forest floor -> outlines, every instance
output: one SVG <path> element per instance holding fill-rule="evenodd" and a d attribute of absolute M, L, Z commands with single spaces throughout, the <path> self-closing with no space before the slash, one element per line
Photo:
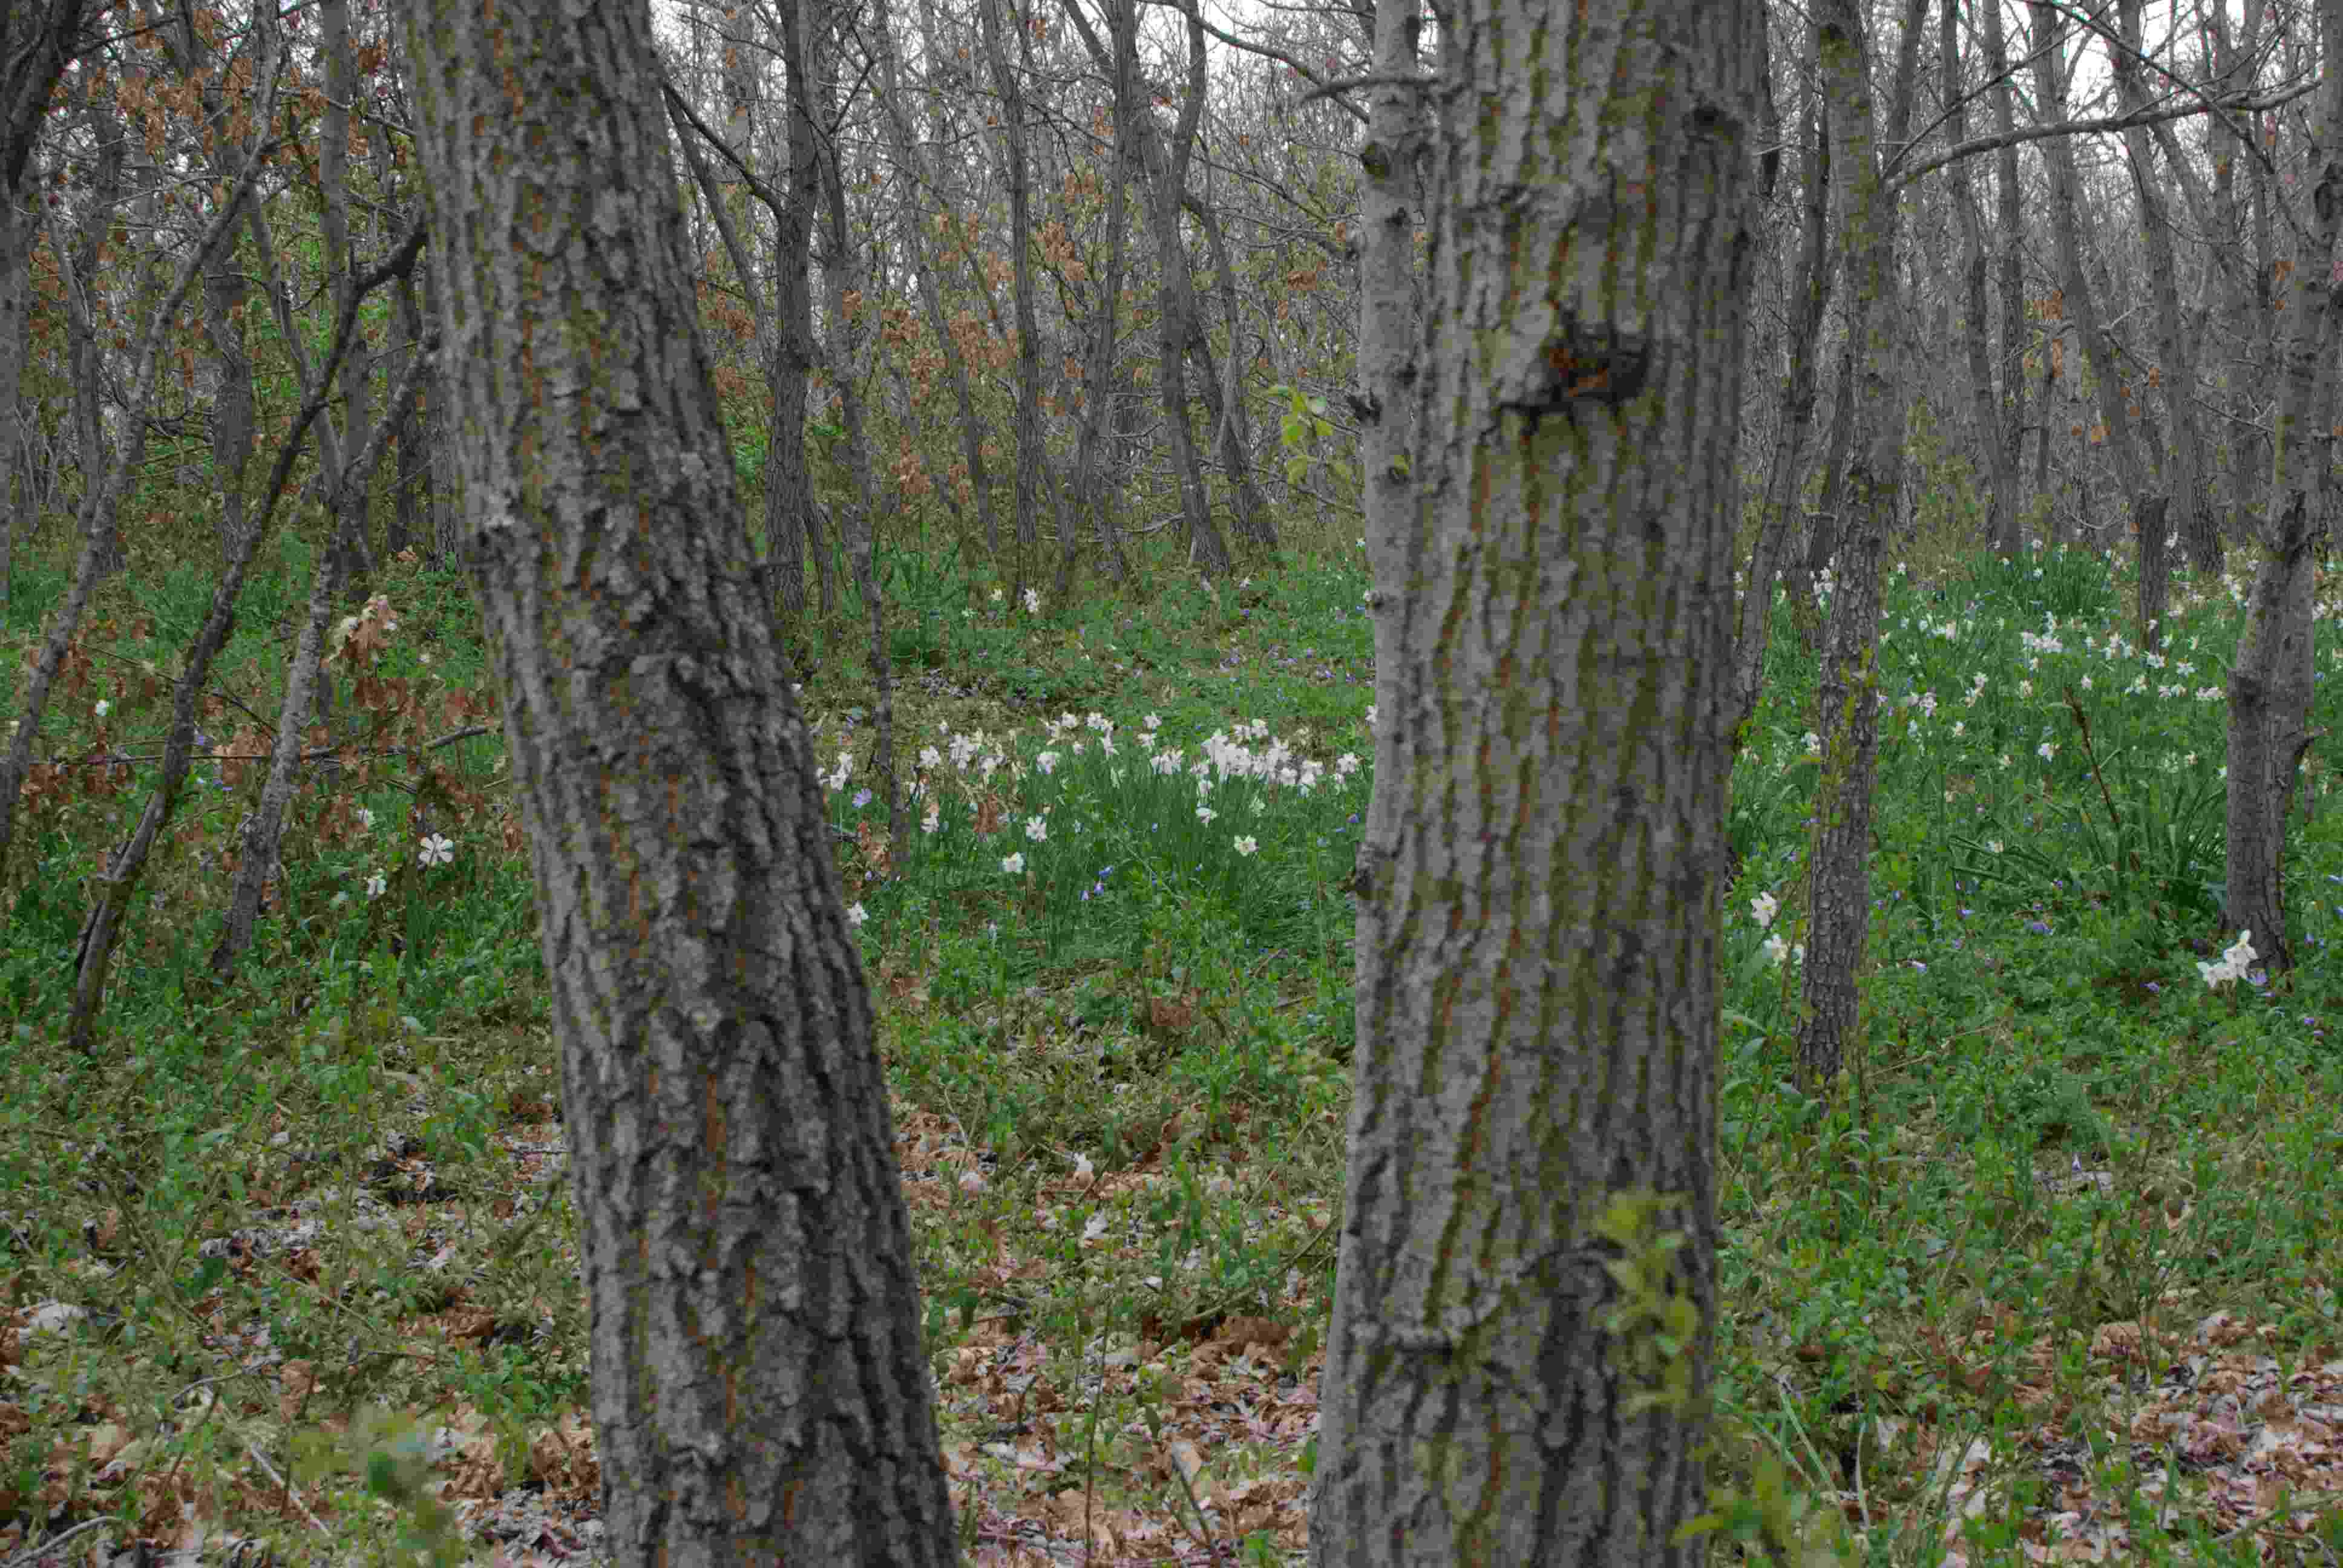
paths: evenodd
<path fill-rule="evenodd" d="M 2199 970 L 2239 938 L 2219 928 L 2225 682 L 2243 578 L 2192 584 L 2161 661 L 2137 651 L 2119 578 L 2080 550 L 2002 563 L 1913 548 L 1889 577 L 1864 1035 L 1835 1093 L 1801 1093 L 1791 1069 L 1815 669 L 1784 612 L 1730 809 L 1741 878 L 1725 900 L 1717 1457 L 1723 1541 L 1794 1527 L 1877 1563 L 2332 1562 L 2343 1549 L 2343 1349 L 2336 1225 L 2343 1157 L 2343 827 L 2324 749 L 2312 752 L 2288 870 L 2297 969 L 2211 986 Z M 196 565 L 124 578 L 78 642 L 48 753 L 93 764 L 58 771 L 18 834 L 0 947 L 0 1564 L 593 1561 L 598 1481 L 548 999 L 494 732 L 426 751 L 488 677 L 463 583 L 409 565 L 382 576 L 365 682 L 347 678 L 332 736 L 355 759 L 304 791 L 259 943 L 228 983 L 206 972 L 236 826 L 256 795 L 309 560 L 291 545 L 253 589 L 204 720 L 210 750 L 133 912 L 95 1059 L 66 1051 L 61 1027 L 92 850 L 127 831 L 159 755 L 169 671 L 210 588 Z M 954 1498 L 970 1563 L 1298 1562 L 1342 1189 L 1352 1025 L 1349 872 L 1372 779 L 1373 637 L 1356 549 L 1289 558 L 1215 591 L 1186 577 L 1031 608 L 989 579 L 917 575 L 896 615 L 898 756 L 939 808 L 891 853 L 871 755 L 875 697 L 842 606 L 804 681 L 889 1070 Z M 21 564 L 0 670 L 37 634 L 62 579 Z M 2318 669 L 2343 667 L 2324 598 L 2322 579 Z M 2338 686 L 2321 682 L 2314 727 L 2335 728 Z"/>

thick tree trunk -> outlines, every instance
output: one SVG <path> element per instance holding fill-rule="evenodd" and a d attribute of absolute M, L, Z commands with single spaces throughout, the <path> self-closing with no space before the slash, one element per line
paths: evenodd
<path fill-rule="evenodd" d="M 1360 886 L 1357 1091 L 1310 1545 L 1317 1564 L 1702 1563 L 1708 1544 L 1677 1534 L 1703 1508 L 1700 1458 L 1714 1315 L 1718 919 L 1738 432 L 1761 93 L 1763 6 L 1674 0 L 1577 13 L 1536 0 L 1471 0 L 1446 12 L 1433 291 L 1417 413 L 1418 520 L 1378 567 L 1377 774 Z M 1648 1292 L 1625 1292 L 1611 1271 L 1624 1251 L 1654 1271 Z"/>
<path fill-rule="evenodd" d="M 440 318 L 464 478 L 465 538 L 501 682 L 514 779 L 529 839 L 561 1060 L 586 1286 L 608 1541 L 619 1564 L 947 1564 L 955 1554 L 910 1247 L 866 984 L 843 910 L 808 732 L 791 698 L 772 618 L 759 596 L 689 281 L 693 269 L 669 166 L 648 5 L 417 0 L 407 8 L 417 132 L 441 246 Z"/>
<path fill-rule="evenodd" d="M 2337 357 L 2343 333 L 2343 283 L 2337 280 L 2336 245 L 2343 231 L 2343 70 L 2328 69 L 2319 90 L 2319 114 L 2301 177 L 2313 187 L 2301 257 L 2291 274 L 2272 444 L 2271 514 L 2261 531 L 2266 553 L 2247 602 L 2245 625 L 2227 683 L 2227 919 L 2230 928 L 2252 932 L 2252 945 L 2273 973 L 2292 967 L 2293 956 L 2286 918 L 2283 877 L 2285 819 L 2304 752 L 2312 740 L 2314 549 L 2327 533 L 2327 474 L 2337 401 Z M 2328 61 L 2343 61 L 2343 0 L 2319 0 L 2318 16 Z"/>

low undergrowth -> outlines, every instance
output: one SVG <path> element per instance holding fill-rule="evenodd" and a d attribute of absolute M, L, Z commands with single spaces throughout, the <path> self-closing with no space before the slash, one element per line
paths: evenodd
<path fill-rule="evenodd" d="M 1814 669 L 1782 613 L 1765 700 L 1735 782 L 1721 1159 L 1725 1235 L 1718 1471 L 1741 1491 L 1719 1539 L 1756 1543 L 1791 1521 L 1875 1563 L 2016 1563 L 2055 1553 L 2194 1563 L 2322 1560 L 2343 1543 L 2334 1455 L 2343 1380 L 2336 1269 L 2343 841 L 2314 755 L 2289 872 L 2298 970 L 2205 978 L 2239 933 L 2220 930 L 2220 758 L 2235 584 L 2194 584 L 2159 663 L 2132 647 L 2107 568 L 2094 558 L 1899 567 L 1888 580 L 1874 921 L 1863 1033 L 1837 1091 L 1811 1099 L 1791 1075 Z M 288 546 L 206 707 L 203 783 L 136 906 L 94 1060 L 58 1044 L 91 859 L 142 808 L 192 589 L 117 586 L 77 646 L 11 869 L 0 982 L 0 1271 L 14 1313 L 0 1348 L 0 1548 L 259 1540 L 285 1562 L 526 1561 L 589 1539 L 596 1477 L 546 991 L 495 732 L 441 743 L 490 707 L 475 618 L 459 581 L 407 564 L 351 621 L 321 767 L 299 800 L 259 945 L 226 982 L 206 967 L 237 824 L 256 796 L 286 652 L 307 561 Z M 973 1560 L 1164 1559 L 1209 1543 L 1247 1563 L 1296 1560 L 1332 1282 L 1351 1047 L 1351 861 L 1371 782 L 1372 639 L 1355 550 L 1218 588 L 1171 583 L 1150 599 L 1020 604 L 969 573 L 924 585 L 898 713 L 908 832 L 894 844 L 870 758 L 874 694 L 844 632 L 806 680 L 847 888 L 878 1002 L 957 1501 Z M 37 561 L 21 569 L 7 635 L 19 650 L 58 592 Z"/>

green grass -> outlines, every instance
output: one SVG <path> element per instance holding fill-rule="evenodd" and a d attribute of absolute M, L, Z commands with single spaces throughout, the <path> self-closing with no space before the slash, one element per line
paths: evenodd
<path fill-rule="evenodd" d="M 2221 701 L 2236 610 L 2217 584 L 2185 600 L 2161 670 L 2117 646 L 2126 585 L 2082 554 L 2010 565 L 1940 556 L 1888 581 L 1872 934 L 1863 1030 L 1839 1094 L 1818 1102 L 1793 1082 L 1795 995 L 1767 939 L 1796 943 L 1814 668 L 1780 613 L 1765 698 L 1735 780 L 1729 830 L 1744 868 L 1727 902 L 1719 1473 L 1742 1490 L 1727 1534 L 1794 1515 L 1849 1520 L 1875 1563 L 2023 1563 L 2028 1544 L 2109 1538 L 2138 1562 L 2314 1561 L 2339 1533 L 2316 1425 L 2271 1426 L 2273 1390 L 2316 1407 L 2336 1348 L 2343 836 L 2316 758 L 2288 876 L 2299 971 L 2209 990 L 2196 965 L 2219 954 Z M 1351 860 L 1369 789 L 1373 643 L 1361 551 L 1302 552 L 1217 592 L 1161 574 L 1144 599 L 1102 592 L 1031 614 L 970 571 L 894 565 L 922 613 L 904 628 L 897 749 L 937 817 L 881 876 L 868 720 L 876 698 L 845 615 L 805 687 L 830 793 L 890 1076 L 956 1496 L 970 1542 L 1005 1541 L 1020 1518 L 1078 1541 L 1086 1516 L 1133 1561 L 1192 1546 L 1200 1530 L 1263 1563 L 1297 1555 L 1317 1353 L 1330 1305 L 1351 1050 Z M 413 1562 L 406 1476 L 481 1499 L 520 1484 L 586 1500 L 584 1334 L 545 995 L 525 862 L 508 847 L 494 737 L 315 779 L 295 810 L 279 899 L 235 980 L 205 972 L 231 835 L 260 781 L 216 760 L 141 889 L 93 1060 L 58 1043 L 92 853 L 127 833 L 152 769 L 75 771 L 19 829 L 0 965 L 0 1272 L 15 1304 L 83 1308 L 59 1332 L 19 1334 L 0 1425 L 0 1516 L 176 1541 L 192 1526 L 268 1537 L 295 1560 Z M 142 566 L 106 592 L 56 701 L 47 755 L 158 754 L 167 674 L 208 588 L 197 566 Z M 486 679 L 476 617 L 459 579 L 399 568 L 376 584 L 397 615 L 366 697 L 346 678 L 337 732 L 413 743 L 453 729 L 444 699 Z M 289 545 L 246 604 L 203 725 L 219 742 L 273 715 L 309 561 Z M 19 567 L 13 654 L 62 593 L 62 572 L 36 554 Z M 448 1429 L 445 1450 L 417 1449 L 405 1422 Z M 2321 679 L 2315 725 L 2335 724 L 2335 684 Z"/>

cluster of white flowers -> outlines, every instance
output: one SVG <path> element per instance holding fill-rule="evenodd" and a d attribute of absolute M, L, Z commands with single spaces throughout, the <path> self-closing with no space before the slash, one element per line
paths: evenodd
<path fill-rule="evenodd" d="M 2243 930 L 2236 943 L 2225 950 L 2219 963 L 2198 962 L 2197 967 L 2206 985 L 2216 990 L 2247 975 L 2258 954 L 2250 942 L 2250 930 Z"/>

